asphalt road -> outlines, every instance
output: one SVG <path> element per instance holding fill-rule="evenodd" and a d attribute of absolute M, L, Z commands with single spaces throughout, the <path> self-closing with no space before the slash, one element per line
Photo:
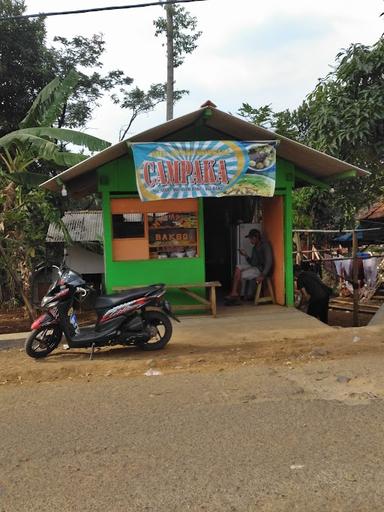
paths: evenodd
<path fill-rule="evenodd" d="M 300 379 L 290 368 L 244 367 L 229 371 L 201 374 L 183 374 L 121 379 L 111 377 L 88 382 L 66 382 L 0 387 L 0 512 L 108 511 L 188 511 L 329 511 L 368 512 L 384 510 L 384 416 L 383 399 L 377 395 L 365 394 L 366 400 L 356 400 L 356 394 L 347 393 L 348 382 L 336 382 L 333 367 L 311 367 L 302 370 Z M 322 382 L 327 378 L 345 397 L 354 395 L 352 400 L 337 398 L 329 392 L 316 390 L 316 381 Z M 358 368 L 369 363 L 354 362 Z"/>

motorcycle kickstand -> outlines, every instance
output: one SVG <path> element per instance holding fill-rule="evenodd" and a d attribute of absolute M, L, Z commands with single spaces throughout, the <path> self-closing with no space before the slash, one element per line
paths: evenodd
<path fill-rule="evenodd" d="M 91 347 L 91 351 L 89 359 L 92 360 L 93 360 L 93 357 L 95 349 L 95 343 L 92 343 Z"/>

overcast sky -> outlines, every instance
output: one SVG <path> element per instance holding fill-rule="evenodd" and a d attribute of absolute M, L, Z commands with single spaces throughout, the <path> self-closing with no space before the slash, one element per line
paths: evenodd
<path fill-rule="evenodd" d="M 383 0 L 324 0 L 317 2 L 306 0 L 270 0 L 264 3 L 253 0 L 207 0 L 203 2 L 186 4 L 186 8 L 199 20 L 199 29 L 203 32 L 198 47 L 175 72 L 176 88 L 189 90 L 190 94 L 175 105 L 175 118 L 196 109 L 209 98 L 222 110 L 235 114 L 244 101 L 256 107 L 270 103 L 276 109 L 295 108 L 314 87 L 318 79 L 328 73 L 338 51 L 356 42 L 369 45 L 377 41 L 383 31 L 383 19 L 378 16 L 384 9 Z M 106 50 L 103 60 L 105 71 L 119 68 L 134 79 L 134 84 L 145 89 L 152 83 L 166 82 L 166 66 L 165 51 L 159 39 L 154 37 L 153 19 L 162 14 L 162 8 L 156 7 L 64 16 L 48 18 L 46 22 L 49 40 L 58 35 L 69 37 L 76 35 L 90 36 L 94 33 L 103 33 L 106 41 Z M 116 107 L 106 95 L 87 128 L 87 132 L 117 143 L 119 130 L 129 119 L 129 113 Z M 26 0 L 27 13 L 57 11 L 102 6 L 137 4 L 140 0 Z M 165 121 L 165 104 L 160 104 L 154 112 L 139 117 L 131 129 L 130 136 Z"/>

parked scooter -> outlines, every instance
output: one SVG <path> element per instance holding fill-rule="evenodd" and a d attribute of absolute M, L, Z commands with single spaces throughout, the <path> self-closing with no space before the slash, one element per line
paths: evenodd
<path fill-rule="evenodd" d="M 32 331 L 25 343 L 25 351 L 31 358 L 44 358 L 58 346 L 64 333 L 69 348 L 91 348 L 91 358 L 96 347 L 116 345 L 135 345 L 141 349 L 146 351 L 163 349 L 170 339 L 172 334 L 172 324 L 169 317 L 179 321 L 173 314 L 169 302 L 164 299 L 165 285 L 159 284 L 141 288 L 132 289 L 123 293 L 101 296 L 96 299 L 94 306 L 97 314 L 96 324 L 92 326 L 79 328 L 73 308 L 75 301 L 85 297 L 90 292 L 81 276 L 69 268 L 61 267 L 58 271 L 58 277 L 53 283 L 42 300 L 41 307 L 44 312 L 31 326 Z"/>

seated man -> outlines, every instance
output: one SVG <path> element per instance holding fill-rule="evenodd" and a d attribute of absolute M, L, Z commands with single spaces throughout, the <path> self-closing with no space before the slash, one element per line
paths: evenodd
<path fill-rule="evenodd" d="M 250 257 L 241 248 L 239 251 L 246 259 L 249 264 L 238 265 L 235 270 L 231 292 L 226 298 L 227 303 L 236 302 L 239 298 L 239 292 L 242 279 L 247 280 L 251 280 L 255 279 L 259 282 L 269 275 L 272 269 L 273 260 L 272 251 L 270 243 L 262 238 L 259 230 L 255 229 L 251 229 L 246 238 L 249 238 L 250 243 L 254 246 Z"/>

